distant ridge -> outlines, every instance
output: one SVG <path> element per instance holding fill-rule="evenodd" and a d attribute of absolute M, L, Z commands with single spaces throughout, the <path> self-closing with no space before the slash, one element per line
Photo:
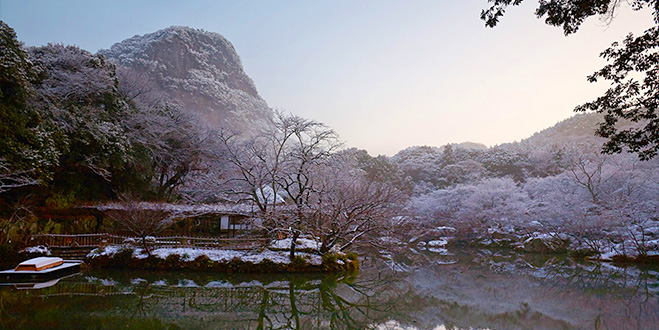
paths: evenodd
<path fill-rule="evenodd" d="M 603 115 L 598 113 L 580 113 L 563 120 L 552 126 L 535 133 L 531 136 L 521 141 L 535 144 L 558 143 L 577 141 L 586 141 L 594 143 L 602 143 L 604 139 L 595 135 L 595 132 L 599 124 L 603 119 Z"/>

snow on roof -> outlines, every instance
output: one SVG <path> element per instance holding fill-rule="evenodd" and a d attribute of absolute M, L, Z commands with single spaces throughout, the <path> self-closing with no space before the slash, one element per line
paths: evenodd
<path fill-rule="evenodd" d="M 140 202 L 136 204 L 138 208 L 148 210 L 168 211 L 177 215 L 191 215 L 214 214 L 244 215 L 247 216 L 253 214 L 255 210 L 250 204 L 238 203 L 225 203 L 203 204 L 194 204 L 196 205 L 186 204 L 158 203 L 151 202 Z M 80 208 L 92 208 L 100 211 L 115 210 L 125 210 L 129 204 L 117 202 L 83 207 Z M 135 205 L 131 205 L 133 208 Z"/>
<path fill-rule="evenodd" d="M 281 204 L 285 202 L 284 198 L 279 194 L 274 192 L 274 190 L 269 186 L 263 186 L 260 190 L 256 192 L 257 196 L 257 197 L 261 203 L 274 204 Z"/>

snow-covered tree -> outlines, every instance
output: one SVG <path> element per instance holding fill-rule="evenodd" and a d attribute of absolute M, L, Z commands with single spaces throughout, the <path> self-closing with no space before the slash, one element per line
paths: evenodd
<path fill-rule="evenodd" d="M 339 148 L 340 143 L 335 132 L 323 124 L 296 116 L 288 115 L 278 112 L 274 117 L 270 127 L 259 134 L 245 140 L 236 134 L 222 132 L 219 137 L 227 150 L 227 156 L 237 174 L 232 179 L 237 194 L 255 204 L 266 220 L 265 224 L 269 231 L 286 231 L 292 237 L 290 253 L 293 259 L 297 240 L 302 233 L 303 224 L 309 222 L 306 210 L 319 183 L 318 173 L 325 167 L 329 166 L 331 155 Z M 268 190 L 284 197 L 288 205 L 282 208 L 278 206 L 277 199 L 258 198 L 266 195 L 266 186 Z"/>
<path fill-rule="evenodd" d="M 59 153 L 55 148 L 53 140 L 53 134 L 45 127 L 42 108 L 30 106 L 29 101 L 35 94 L 32 85 L 38 77 L 28 54 L 17 39 L 14 30 L 0 20 L 0 157 L 2 157 L 2 173 L 5 178 L 4 185 L 11 185 L 6 181 L 10 178 L 14 187 L 18 182 L 49 178 L 51 167 L 57 163 Z"/>
<path fill-rule="evenodd" d="M 90 195 L 112 189 L 113 172 L 122 169 L 130 159 L 131 146 L 122 123 L 128 108 L 118 95 L 114 66 L 104 60 L 102 56 L 94 55 L 77 47 L 50 44 L 42 47 L 30 48 L 29 52 L 37 77 L 34 96 L 30 100 L 30 106 L 42 109 L 47 120 L 48 129 L 56 138 L 56 148 L 61 154 L 58 158 L 59 162 L 54 169 L 54 185 L 66 190 L 84 190 Z"/>
<path fill-rule="evenodd" d="M 400 215 L 399 211 L 406 200 L 406 195 L 399 190 L 394 184 L 370 179 L 367 173 L 352 166 L 351 162 L 343 157 L 337 156 L 332 162 L 332 166 L 325 167 L 316 173 L 318 182 L 304 208 L 307 220 L 303 225 L 303 231 L 321 239 L 320 253 L 325 253 L 336 247 L 343 250 L 356 244 L 372 241 L 392 224 L 392 219 Z"/>

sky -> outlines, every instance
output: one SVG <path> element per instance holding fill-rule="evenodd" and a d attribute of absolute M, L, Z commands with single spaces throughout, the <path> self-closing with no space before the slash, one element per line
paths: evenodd
<path fill-rule="evenodd" d="M 537 1 L 527 0 L 519 7 L 510 8 L 495 29 L 487 28 L 479 18 L 481 10 L 487 7 L 487 0 L 451 1 L 447 0 L 363 1 L 332 0 L 278 1 L 269 0 L 235 1 L 144 1 L 0 0 L 0 19 L 16 30 L 19 40 L 30 46 L 58 43 L 72 44 L 93 52 L 135 35 L 141 35 L 174 25 L 188 26 L 220 33 L 232 42 L 240 56 L 246 73 L 253 79 L 260 94 L 272 107 L 322 122 L 334 128 L 348 146 L 366 149 L 373 155 L 383 154 L 392 155 L 404 148 L 415 145 L 440 145 L 469 141 L 492 145 L 521 140 L 572 115 L 575 106 L 594 99 L 606 90 L 607 84 L 589 84 L 585 78 L 606 63 L 597 56 L 614 41 L 619 41 L 630 32 L 638 33 L 653 25 L 649 11 L 633 12 L 623 4 L 610 25 L 597 18 L 589 18 L 576 34 L 565 37 L 560 28 L 547 26 L 533 14 Z"/>

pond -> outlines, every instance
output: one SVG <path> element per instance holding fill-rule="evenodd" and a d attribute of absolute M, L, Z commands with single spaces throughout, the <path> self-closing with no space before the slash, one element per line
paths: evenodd
<path fill-rule="evenodd" d="M 622 268 L 600 263 L 577 263 L 569 259 L 552 256 L 526 255 L 478 250 L 449 254 L 444 251 L 403 254 L 389 260 L 389 264 L 367 260 L 359 274 L 353 276 L 321 275 L 259 275 L 91 270 L 62 280 L 47 288 L 29 289 L 7 286 L 0 288 L 0 329 L 455 329 L 659 329 L 659 270 L 634 267 Z"/>

